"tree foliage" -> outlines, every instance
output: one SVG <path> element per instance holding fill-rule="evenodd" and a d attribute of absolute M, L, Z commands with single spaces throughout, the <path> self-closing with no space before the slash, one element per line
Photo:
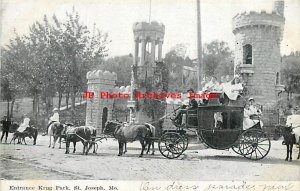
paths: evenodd
<path fill-rule="evenodd" d="M 51 99 L 57 91 L 61 95 L 67 92 L 71 92 L 72 98 L 72 107 L 74 110 L 75 104 L 75 97 L 79 92 L 84 91 L 86 82 L 85 73 L 103 62 L 103 58 L 107 56 L 107 50 L 106 46 L 108 42 L 107 35 L 103 33 L 94 26 L 90 31 L 87 26 L 81 23 L 78 12 L 73 8 L 72 12 L 67 12 L 64 19 L 58 19 L 54 14 L 50 20 L 45 15 L 42 21 L 37 21 L 31 25 L 29 33 L 22 36 L 16 34 L 3 49 L 3 73 L 2 77 L 8 81 L 10 90 L 21 97 L 20 92 L 33 97 L 36 103 L 41 97 L 48 107 L 48 111 L 52 107 L 51 103 Z M 36 112 L 35 105 L 32 111 Z"/>
<path fill-rule="evenodd" d="M 203 59 L 204 66 L 204 72 L 206 76 L 210 76 L 215 75 L 219 80 L 221 76 L 230 75 L 232 75 L 234 70 L 233 53 L 230 49 L 227 43 L 223 41 L 222 41 L 215 40 L 210 43 L 206 44 L 204 44 Z"/>
<path fill-rule="evenodd" d="M 285 88 L 286 92 L 291 93 L 300 93 L 300 54 L 297 50 L 295 53 L 293 51 L 289 56 L 285 56 L 282 58 L 281 75 L 281 83 L 285 85 Z"/>
<path fill-rule="evenodd" d="M 185 49 L 183 44 L 179 44 L 172 49 L 165 55 L 164 62 L 169 72 L 169 78 L 170 76 L 169 85 L 169 90 L 174 92 L 177 91 L 183 91 L 187 88 L 184 86 L 183 79 L 183 66 L 195 67 L 195 65 L 192 60 L 188 57 L 184 57 L 185 55 L 182 50 L 183 49 Z M 189 84 L 189 86 L 194 86 L 193 81 L 195 81 L 198 79 L 191 79 L 185 84 Z"/>
<path fill-rule="evenodd" d="M 99 67 L 99 69 L 114 72 L 117 74 L 117 78 L 116 85 L 119 86 L 125 86 L 130 85 L 131 75 L 131 66 L 133 63 L 133 59 L 132 55 L 126 55 L 122 56 L 118 56 L 111 58 L 107 59 L 104 63 L 104 64 Z"/>

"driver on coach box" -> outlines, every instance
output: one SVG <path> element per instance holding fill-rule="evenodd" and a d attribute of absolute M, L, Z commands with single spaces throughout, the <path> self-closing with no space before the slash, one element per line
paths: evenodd
<path fill-rule="evenodd" d="M 190 95 L 189 98 L 189 104 L 188 106 L 184 105 L 181 106 L 181 108 L 174 119 L 172 119 L 173 122 L 177 124 L 182 124 L 182 117 L 184 113 L 184 109 L 192 110 L 198 108 L 198 104 L 196 100 L 194 98 L 190 98 Z M 188 90 L 187 91 L 189 95 L 191 94 L 194 94 L 195 93 L 193 89 L 192 88 Z"/>

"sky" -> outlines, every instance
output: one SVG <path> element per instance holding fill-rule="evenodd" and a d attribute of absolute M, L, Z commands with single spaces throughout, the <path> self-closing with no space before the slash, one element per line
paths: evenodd
<path fill-rule="evenodd" d="M 150 0 L 2 0 L 2 13 L 1 17 L 2 27 L 1 44 L 5 45 L 13 35 L 14 28 L 20 34 L 28 34 L 30 25 L 37 21 L 41 21 L 45 13 L 49 18 L 55 13 L 58 18 L 65 19 L 65 12 L 71 12 L 73 5 L 78 12 L 81 18 L 81 22 L 92 28 L 94 22 L 101 31 L 108 33 L 108 37 L 111 42 L 108 46 L 109 50 L 109 57 L 121 55 L 126 55 L 134 52 L 134 45 L 132 27 L 134 22 L 149 21 Z M 177 44 L 186 44 L 188 48 L 186 55 L 192 58 L 196 58 L 197 44 L 197 35 L 196 0 L 151 0 L 151 15 L 150 20 L 160 22 L 165 25 L 165 35 L 163 47 L 163 55 L 171 49 Z M 232 32 L 232 18 L 238 13 L 251 10 L 258 11 L 264 10 L 271 12 L 274 0 L 201 0 L 202 43 L 208 43 L 216 39 L 227 42 L 231 49 L 234 50 L 234 36 Z M 300 0 L 285 0 L 285 16 L 286 20 L 285 24 L 283 40 L 281 46 L 281 54 L 288 54 L 292 51 L 300 51 Z"/>

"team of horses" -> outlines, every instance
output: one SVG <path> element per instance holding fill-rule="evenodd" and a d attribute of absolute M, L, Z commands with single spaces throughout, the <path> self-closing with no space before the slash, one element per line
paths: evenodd
<path fill-rule="evenodd" d="M 118 156 L 121 156 L 127 152 L 127 148 L 126 144 L 129 142 L 139 141 L 141 145 L 141 151 L 139 157 L 143 157 L 145 150 L 147 155 L 148 154 L 152 145 L 152 154 L 154 154 L 154 140 L 156 129 L 154 125 L 149 123 L 139 124 L 126 124 L 116 121 L 107 121 L 103 130 L 103 134 L 115 138 L 118 142 L 119 149 L 118 152 Z M 95 128 L 91 126 L 81 126 L 77 127 L 71 124 L 68 124 L 56 122 L 52 123 L 48 129 L 49 141 L 49 147 L 55 148 L 55 145 L 58 139 L 59 144 L 59 148 L 61 148 L 62 139 L 66 144 L 66 149 L 65 153 L 68 154 L 69 152 L 70 143 L 73 142 L 73 154 L 76 150 L 76 143 L 80 141 L 83 145 L 83 154 L 87 155 L 92 147 L 94 147 L 93 152 L 94 154 L 96 151 L 95 144 L 96 144 L 95 140 L 97 135 L 97 132 Z M 275 136 L 278 138 L 283 135 L 283 145 L 286 145 L 287 153 L 285 160 L 288 161 L 292 161 L 292 153 L 293 145 L 296 144 L 299 148 L 297 159 L 300 159 L 300 127 L 295 130 L 290 126 L 278 125 L 276 127 Z M 10 127 L 10 132 L 14 132 L 13 136 L 10 142 L 15 144 L 15 141 L 18 140 L 18 143 L 23 144 L 22 143 L 26 144 L 25 137 L 33 138 L 33 145 L 36 145 L 36 142 L 38 134 L 38 130 L 33 126 L 29 126 L 22 132 L 17 132 L 18 125 L 14 123 Z M 159 127 L 161 128 L 161 123 Z"/>

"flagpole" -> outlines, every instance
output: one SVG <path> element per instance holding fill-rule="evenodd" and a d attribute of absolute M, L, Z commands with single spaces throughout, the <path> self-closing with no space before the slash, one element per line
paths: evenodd
<path fill-rule="evenodd" d="M 1 84 L 2 80 L 1 82 L 2 76 L 2 62 L 1 64 L 2 56 L 2 49 L 1 51 L 2 47 L 2 18 L 3 20 L 2 16 L 3 12 L 2 7 L 2 0 L 0 0 L 0 98 L 2 94 L 1 93 Z"/>
<path fill-rule="evenodd" d="M 204 66 L 203 68 L 202 53 L 202 48 L 201 31 L 201 11 L 200 0 L 197 0 L 197 42 L 198 64 L 198 76 L 197 81 L 198 87 L 198 91 L 200 91 L 202 87 L 201 86 L 201 79 L 203 76 L 203 72 Z"/>

